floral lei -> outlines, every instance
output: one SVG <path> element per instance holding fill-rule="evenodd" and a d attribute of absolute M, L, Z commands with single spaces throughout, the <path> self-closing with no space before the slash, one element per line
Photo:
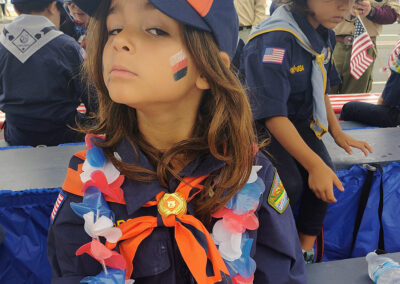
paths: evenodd
<path fill-rule="evenodd" d="M 119 202 L 124 203 L 123 191 L 121 187 L 124 181 L 124 176 L 105 158 L 103 150 L 92 143 L 91 139 L 104 139 L 93 135 L 87 135 L 85 140 L 88 148 L 82 170 L 81 179 L 84 184 L 82 189 L 83 193 L 83 203 L 70 203 L 72 210 L 85 221 L 84 228 L 87 234 L 92 237 L 92 241 L 82 246 L 76 251 L 76 255 L 88 254 L 95 259 L 102 265 L 103 269 L 100 273 L 94 276 L 88 276 L 81 280 L 82 283 L 132 284 L 134 280 L 125 280 L 126 274 L 126 261 L 122 255 L 110 249 L 99 241 L 101 236 L 109 243 L 117 243 L 122 235 L 121 229 L 114 226 L 115 220 L 115 214 L 110 210 L 105 198 L 107 197 Z M 259 205 L 260 197 L 265 190 L 265 186 L 261 178 L 256 175 L 262 166 L 253 166 L 252 172 L 246 185 L 226 204 L 224 208 L 215 213 L 213 217 L 219 219 L 214 225 L 211 236 L 228 270 L 233 283 L 242 284 L 253 283 L 257 263 L 249 256 L 253 243 L 246 230 L 256 230 L 259 225 L 258 219 L 254 213 Z"/>

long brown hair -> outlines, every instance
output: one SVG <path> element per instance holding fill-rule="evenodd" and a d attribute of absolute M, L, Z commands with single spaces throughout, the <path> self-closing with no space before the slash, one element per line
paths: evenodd
<path fill-rule="evenodd" d="M 205 182 L 205 187 L 196 200 L 196 213 L 202 221 L 208 223 L 211 219 L 211 214 L 224 206 L 246 183 L 251 172 L 254 153 L 254 146 L 256 142 L 250 106 L 246 95 L 236 75 L 223 61 L 219 54 L 219 49 L 210 33 L 204 32 L 187 26 L 183 26 L 184 41 L 190 53 L 199 72 L 204 75 L 210 85 L 210 89 L 204 92 L 197 117 L 195 130 L 191 138 L 180 142 L 167 151 L 163 153 L 153 147 L 143 139 L 138 129 L 136 113 L 135 109 L 112 101 L 103 80 L 101 55 L 107 39 L 105 20 L 111 0 L 103 1 L 89 25 L 87 43 L 87 50 L 88 56 L 84 67 L 89 83 L 96 88 L 98 94 L 99 108 L 97 125 L 86 130 L 87 132 L 106 135 L 106 140 L 100 144 L 109 160 L 124 174 L 130 178 L 145 182 L 151 180 L 157 179 L 163 186 L 168 187 L 168 180 L 171 175 L 179 178 L 172 168 L 171 163 L 178 157 L 189 157 L 194 158 L 200 155 L 210 153 L 216 158 L 226 163 L 224 167 L 210 175 Z M 137 152 L 137 147 L 146 155 L 156 168 L 156 173 L 142 168 L 138 165 L 127 164 L 115 158 L 113 154 L 115 147 L 123 138 L 127 138 Z"/>

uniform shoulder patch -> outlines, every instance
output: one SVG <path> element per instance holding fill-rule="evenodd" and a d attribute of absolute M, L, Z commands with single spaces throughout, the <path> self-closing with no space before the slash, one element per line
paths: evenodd
<path fill-rule="evenodd" d="M 283 48 L 270 47 L 266 47 L 263 55 L 262 62 L 265 63 L 282 64 L 285 56 L 286 50 Z"/>
<path fill-rule="evenodd" d="M 279 213 L 281 214 L 285 211 L 289 204 L 289 199 L 287 195 L 286 191 L 279 176 L 275 168 L 275 170 L 274 176 L 273 180 L 268 197 L 268 204 Z"/>
<path fill-rule="evenodd" d="M 60 192 L 54 205 L 53 210 L 50 217 L 51 221 L 51 223 L 54 223 L 54 221 L 58 212 L 58 211 L 61 207 L 65 199 L 65 194 L 61 192 Z"/>

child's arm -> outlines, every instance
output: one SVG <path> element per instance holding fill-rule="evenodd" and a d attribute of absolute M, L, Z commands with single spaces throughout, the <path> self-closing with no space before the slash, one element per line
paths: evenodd
<path fill-rule="evenodd" d="M 333 183 L 339 190 L 344 191 L 343 187 L 340 181 L 335 174 L 323 161 L 304 141 L 292 123 L 287 117 L 279 116 L 275 116 L 266 120 L 266 126 L 274 136 L 290 155 L 296 159 L 307 171 L 309 175 L 308 183 L 310 188 L 318 198 L 326 202 L 336 202 L 333 192 Z"/>
<path fill-rule="evenodd" d="M 325 95 L 325 102 L 330 134 L 331 134 L 335 141 L 337 145 L 344 149 L 348 154 L 354 153 L 350 147 L 354 147 L 359 149 L 363 152 L 365 156 L 368 156 L 368 150 L 371 154 L 373 152 L 372 148 L 367 142 L 363 141 L 357 140 L 346 134 L 342 130 L 337 120 L 331 105 L 328 95 Z"/>

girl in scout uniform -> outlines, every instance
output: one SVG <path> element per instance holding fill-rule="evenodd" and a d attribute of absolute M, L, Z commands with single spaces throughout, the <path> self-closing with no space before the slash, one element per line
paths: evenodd
<path fill-rule="evenodd" d="M 238 36 L 238 21 L 232 0 L 201 1 L 129 0 L 86 2 L 85 11 L 94 17 L 88 32 L 86 71 L 99 96 L 99 124 L 88 130 L 91 134 L 86 137 L 87 150 L 76 154 L 71 160 L 64 185 L 53 210 L 48 240 L 48 255 L 52 268 L 53 283 L 125 283 L 132 279 L 139 283 L 305 283 L 304 264 L 293 218 L 286 192 L 275 169 L 264 156 L 257 153 L 250 109 L 246 95 L 230 66 L 230 60 L 235 52 Z"/>
<path fill-rule="evenodd" d="M 333 192 L 333 185 L 343 191 L 342 184 L 335 174 L 331 159 L 321 139 L 323 134 L 329 131 L 338 145 L 351 154 L 351 147 L 359 148 L 365 153 L 373 151 L 367 143 L 353 139 L 342 131 L 336 119 L 327 96 L 330 86 L 337 84 L 340 80 L 331 59 L 331 53 L 335 44 L 335 38 L 332 29 L 341 21 L 352 5 L 352 1 L 344 0 L 293 0 L 291 4 L 283 5 L 276 10 L 270 19 L 263 22 L 251 33 L 249 42 L 244 49 L 242 61 L 242 65 L 251 94 L 253 112 L 261 138 L 272 133 L 272 140 L 267 149 L 273 158 L 289 196 L 292 208 L 296 207 L 298 199 L 302 196 L 297 219 L 300 240 L 306 261 L 312 262 L 314 254 L 313 248 L 317 235 L 320 234 L 328 203 L 336 201 Z"/>

